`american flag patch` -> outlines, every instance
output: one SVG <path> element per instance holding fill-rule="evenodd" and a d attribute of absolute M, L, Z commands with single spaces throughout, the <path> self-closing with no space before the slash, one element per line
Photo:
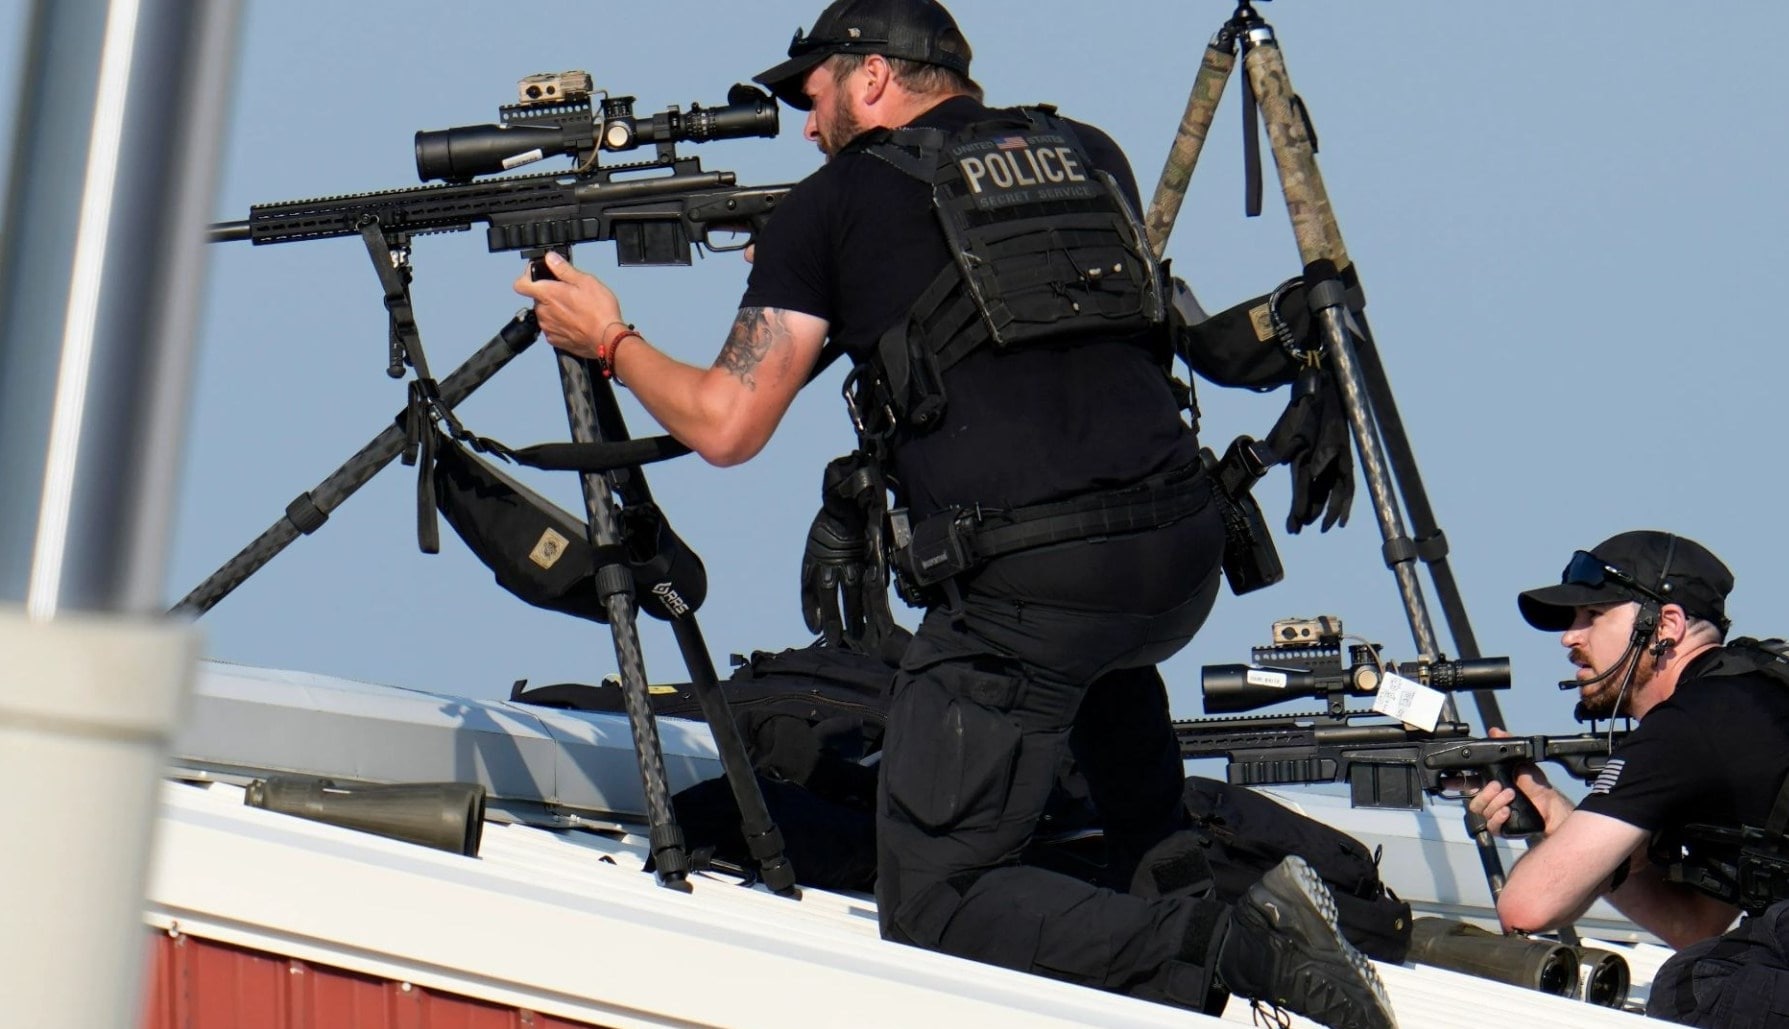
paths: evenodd
<path fill-rule="evenodd" d="M 1610 760 L 1603 768 L 1597 778 L 1591 786 L 1589 792 L 1607 794 L 1611 792 L 1619 779 L 1626 760 Z"/>
<path fill-rule="evenodd" d="M 1010 150 L 1024 148 L 1028 146 L 1028 142 L 1026 138 L 1022 136 L 1009 136 L 997 139 L 997 149 L 1002 150 Z"/>

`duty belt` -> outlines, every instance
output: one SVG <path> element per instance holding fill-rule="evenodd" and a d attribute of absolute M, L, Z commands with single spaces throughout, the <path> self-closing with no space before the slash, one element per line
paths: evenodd
<path fill-rule="evenodd" d="M 893 560 L 906 585 L 918 589 L 949 580 L 999 556 L 1050 544 L 1134 532 L 1168 525 L 1203 509 L 1212 498 L 1212 484 L 1199 465 L 1194 465 L 1146 479 L 1134 485 L 1054 502 L 1010 509 L 960 508 L 936 514 L 913 526 L 904 545 L 897 523 Z"/>

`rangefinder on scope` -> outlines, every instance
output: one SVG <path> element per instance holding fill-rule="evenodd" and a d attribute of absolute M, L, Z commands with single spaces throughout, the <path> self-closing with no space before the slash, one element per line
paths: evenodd
<path fill-rule="evenodd" d="M 1380 644 L 1351 644 L 1344 663 L 1341 620 L 1334 615 L 1307 619 L 1285 619 L 1273 623 L 1273 643 L 1251 649 L 1250 664 L 1207 665 L 1202 668 L 1203 707 L 1208 714 L 1247 711 L 1294 699 L 1314 696 L 1327 702 L 1331 714 L 1345 714 L 1345 697 L 1375 695 L 1386 673 L 1392 672 L 1442 691 L 1501 689 L 1510 686 L 1510 663 L 1505 657 L 1450 661 L 1443 658 L 1397 665 L 1379 658 Z"/>
<path fill-rule="evenodd" d="M 421 181 L 467 182 L 478 176 L 506 172 L 553 156 L 570 156 L 579 169 L 592 165 L 599 151 L 628 151 L 645 144 L 658 144 L 664 159 L 675 142 L 777 135 L 779 127 L 777 106 L 770 94 L 741 83 L 730 88 L 725 106 L 706 108 L 693 102 L 686 111 L 675 107 L 647 116 L 635 117 L 632 97 L 598 96 L 588 72 L 570 71 L 527 76 L 518 83 L 518 102 L 500 108 L 500 123 L 417 132 L 414 140 L 417 171 Z"/>

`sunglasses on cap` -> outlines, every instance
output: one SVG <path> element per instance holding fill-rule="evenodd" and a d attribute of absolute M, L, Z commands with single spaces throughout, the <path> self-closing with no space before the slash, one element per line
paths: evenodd
<path fill-rule="evenodd" d="M 888 45 L 888 39 L 854 36 L 846 38 L 810 36 L 799 26 L 795 31 L 787 53 L 791 57 L 798 57 L 825 48 L 843 48 Z"/>
<path fill-rule="evenodd" d="M 1597 588 L 1612 584 L 1646 597 L 1661 605 L 1671 602 L 1658 591 L 1643 585 L 1631 574 L 1606 562 L 1587 551 L 1579 550 L 1573 554 L 1561 576 L 1561 584 Z M 1669 590 L 1668 583 L 1663 589 Z"/>

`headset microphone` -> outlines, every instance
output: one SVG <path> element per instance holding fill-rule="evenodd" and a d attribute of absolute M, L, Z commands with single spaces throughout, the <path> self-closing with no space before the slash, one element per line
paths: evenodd
<path fill-rule="evenodd" d="M 1637 644 L 1630 646 L 1620 659 L 1611 666 L 1607 671 L 1588 680 L 1581 681 L 1574 679 L 1557 681 L 1558 688 L 1562 691 L 1573 690 L 1601 683 L 1624 669 L 1637 654 Z"/>
<path fill-rule="evenodd" d="M 1649 617 L 1644 608 L 1638 617 L 1628 645 L 1622 656 L 1606 671 L 1588 680 L 1581 681 L 1574 679 L 1557 681 L 1559 690 L 1568 691 L 1599 684 L 1626 668 L 1638 667 L 1639 651 L 1654 631 L 1655 619 Z M 1675 645 L 1675 641 L 1661 640 L 1650 648 L 1655 655 Z"/>

